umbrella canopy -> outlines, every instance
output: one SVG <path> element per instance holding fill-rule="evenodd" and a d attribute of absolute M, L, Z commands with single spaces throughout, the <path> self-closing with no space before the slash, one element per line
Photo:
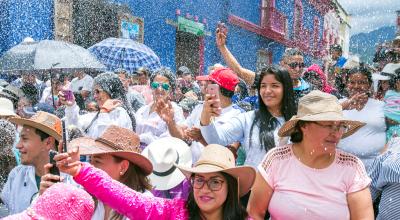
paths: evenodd
<path fill-rule="evenodd" d="M 49 40 L 44 40 L 36 42 L 32 40 L 25 40 L 25 41 L 13 47 L 4 54 L 0 59 L 0 70 L 5 72 L 9 71 L 24 70 L 44 70 L 53 68 L 58 69 L 105 69 L 105 66 L 101 63 L 86 49 L 80 46 L 61 41 Z"/>
<path fill-rule="evenodd" d="M 89 51 L 101 62 L 106 66 L 108 70 L 113 71 L 118 68 L 122 68 L 126 70 L 131 73 L 137 69 L 141 67 L 146 67 L 152 71 L 159 69 L 161 66 L 159 57 L 155 54 L 153 50 L 143 44 L 130 39 L 116 38 L 108 38 L 88 48 Z"/>

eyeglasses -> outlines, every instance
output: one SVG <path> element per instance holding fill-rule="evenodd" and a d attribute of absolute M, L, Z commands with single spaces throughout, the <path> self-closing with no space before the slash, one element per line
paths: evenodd
<path fill-rule="evenodd" d="M 193 188 L 198 189 L 202 189 L 205 183 L 207 184 L 208 188 L 212 191 L 219 191 L 222 187 L 222 183 L 223 185 L 224 181 L 217 178 L 212 178 L 208 180 L 203 179 L 205 178 L 199 177 L 193 177 L 191 183 L 193 187 Z"/>
<path fill-rule="evenodd" d="M 306 67 L 305 66 L 305 64 L 303 63 L 294 62 L 292 63 L 287 64 L 289 67 L 293 69 L 297 67 L 302 68 Z"/>
<path fill-rule="evenodd" d="M 326 129 L 328 129 L 332 132 L 338 132 L 342 134 L 347 132 L 349 129 L 350 128 L 346 125 L 342 124 L 336 124 L 338 125 L 333 124 L 325 125 L 318 122 L 312 122 Z"/>
<path fill-rule="evenodd" d="M 160 87 L 161 86 L 163 90 L 168 91 L 170 89 L 170 85 L 168 83 L 164 83 L 152 82 L 151 84 L 151 88 L 155 90 L 156 89 Z"/>

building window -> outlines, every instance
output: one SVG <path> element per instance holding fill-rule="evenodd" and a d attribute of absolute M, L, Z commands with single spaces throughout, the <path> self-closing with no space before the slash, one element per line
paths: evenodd
<path fill-rule="evenodd" d="M 317 50 L 318 48 L 319 42 L 320 22 L 318 17 L 316 15 L 314 18 L 314 29 L 313 44 L 313 48 Z"/>
<path fill-rule="evenodd" d="M 301 0 L 295 0 L 294 15 L 294 21 L 293 26 L 294 24 L 293 31 L 293 39 L 298 40 L 300 39 L 300 37 L 302 29 L 303 11 L 303 8 Z"/>
<path fill-rule="evenodd" d="M 261 0 L 261 23 L 260 23 L 262 27 L 267 27 L 269 26 L 271 17 L 270 12 L 270 8 L 274 8 L 275 6 L 275 0 Z"/>

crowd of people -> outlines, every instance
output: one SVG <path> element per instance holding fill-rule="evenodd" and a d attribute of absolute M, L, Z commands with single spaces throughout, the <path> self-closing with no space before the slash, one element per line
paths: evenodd
<path fill-rule="evenodd" d="M 400 219 L 400 146 L 400 37 L 394 38 L 391 53 L 378 53 L 375 58 L 379 65 L 369 66 L 352 58 L 342 57 L 342 48 L 337 44 L 330 46 L 330 57 L 322 67 L 314 63 L 306 67 L 303 53 L 297 48 L 286 48 L 279 65 L 266 66 L 256 72 L 243 68 L 226 45 L 228 31 L 219 26 L 216 31 L 216 45 L 226 65 L 216 64 L 208 68 L 208 75 L 199 75 L 183 65 L 174 72 L 166 66 L 152 72 L 144 67 L 130 73 L 123 69 L 95 74 L 79 70 L 72 73 L 55 73 L 48 80 L 33 72 L 22 73 L 21 77 L 12 81 L 1 80 L 0 103 L 0 178 L 1 200 L 0 217 L 11 219 L 213 219 Z"/>

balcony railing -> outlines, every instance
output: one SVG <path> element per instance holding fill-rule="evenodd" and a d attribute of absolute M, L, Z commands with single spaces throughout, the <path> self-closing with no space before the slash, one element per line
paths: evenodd
<path fill-rule="evenodd" d="M 274 31 L 283 35 L 287 34 L 286 33 L 286 16 L 275 8 L 271 7 L 268 8 L 269 20 L 270 28 Z"/>
<path fill-rule="evenodd" d="M 287 24 L 287 20 L 286 16 L 275 8 L 273 7 L 261 7 L 262 18 L 261 22 L 261 26 L 265 28 L 269 29 L 279 34 L 284 36 L 286 33 L 287 27 L 286 29 Z"/>
<path fill-rule="evenodd" d="M 302 28 L 299 32 L 298 40 L 298 44 L 301 45 L 299 46 L 305 49 L 308 49 L 310 45 L 310 41 L 311 33 L 308 29 L 304 29 Z"/>

